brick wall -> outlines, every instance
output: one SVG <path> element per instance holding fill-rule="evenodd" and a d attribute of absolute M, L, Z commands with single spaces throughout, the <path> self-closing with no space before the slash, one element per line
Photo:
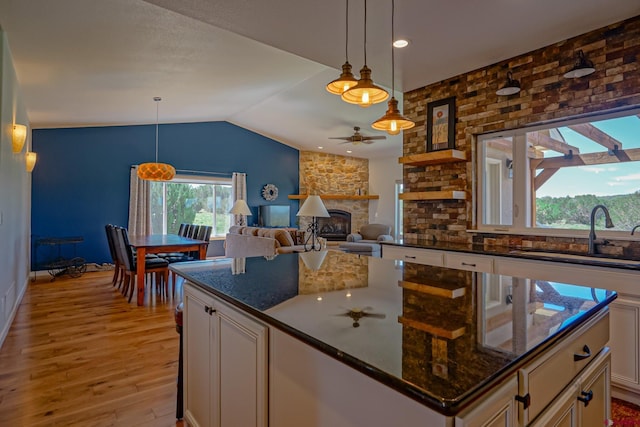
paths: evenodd
<path fill-rule="evenodd" d="M 305 151 L 299 151 L 300 194 L 311 194 L 324 195 L 328 194 L 341 195 L 357 195 L 359 190 L 362 194 L 368 194 L 369 186 L 369 164 L 367 159 L 357 158 L 324 153 Z M 368 223 L 369 211 L 369 200 L 334 200 L 328 199 L 323 201 L 327 209 L 338 209 L 350 212 L 352 224 L 351 226 L 352 232 L 356 232 L 363 225 Z M 299 228 L 306 229 L 306 218 L 301 218 Z"/>
<path fill-rule="evenodd" d="M 456 148 L 465 152 L 471 160 L 475 135 L 506 129 L 520 128 L 551 120 L 568 118 L 601 111 L 640 105 L 640 16 L 628 20 L 477 70 L 408 92 L 404 97 L 404 114 L 416 122 L 416 127 L 404 133 L 403 156 L 424 153 L 426 144 L 426 118 L 427 102 L 456 96 Z M 406 201 L 404 207 L 404 233 L 407 241 L 433 241 L 471 242 L 475 237 L 465 229 L 475 228 L 473 182 L 474 164 L 470 161 L 423 167 L 404 166 L 403 176 L 405 191 L 466 190 L 467 201 Z M 576 52 L 580 48 L 594 64 L 597 72 L 579 79 L 565 79 L 562 75 L 573 66 Z M 488 237 L 495 244 L 507 244 L 534 245 L 528 240 L 541 240 L 535 237 L 482 235 L 474 239 L 481 244 Z M 513 78 L 520 81 L 522 90 L 518 95 L 498 96 L 495 92 L 505 82 L 507 70 L 513 71 Z M 538 245 L 554 246 L 583 245 L 582 239 L 543 239 Z"/>

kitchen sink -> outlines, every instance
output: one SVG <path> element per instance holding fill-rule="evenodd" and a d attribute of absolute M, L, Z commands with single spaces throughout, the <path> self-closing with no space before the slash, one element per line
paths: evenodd
<path fill-rule="evenodd" d="M 635 260 L 623 259 L 611 257 L 607 257 L 603 255 L 585 255 L 556 252 L 521 250 L 515 250 L 510 252 L 512 253 L 525 256 L 529 256 L 533 258 L 549 258 L 567 260 L 583 261 L 596 264 L 619 264 L 636 265 L 640 266 L 640 260 Z"/>

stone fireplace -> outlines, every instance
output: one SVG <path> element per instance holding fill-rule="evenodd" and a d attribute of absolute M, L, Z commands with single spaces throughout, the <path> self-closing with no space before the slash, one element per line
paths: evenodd
<path fill-rule="evenodd" d="M 318 236 L 325 238 L 329 241 L 346 241 L 347 235 L 351 233 L 351 213 L 343 210 L 333 209 L 327 209 L 331 217 L 326 218 L 322 217 L 317 218 L 318 224 Z"/>

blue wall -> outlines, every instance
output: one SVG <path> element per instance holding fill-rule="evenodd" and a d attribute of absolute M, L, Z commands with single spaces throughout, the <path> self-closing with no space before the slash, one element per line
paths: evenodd
<path fill-rule="evenodd" d="M 131 126 L 51 129 L 37 129 L 32 132 L 32 150 L 38 154 L 37 164 L 32 174 L 32 238 L 74 236 L 82 236 L 85 241 L 77 246 L 77 254 L 90 262 L 111 262 L 103 226 L 109 223 L 126 226 L 128 222 L 129 174 L 131 165 L 155 160 L 155 125 Z M 295 224 L 298 201 L 288 199 L 288 194 L 297 194 L 299 186 L 298 178 L 299 162 L 298 150 L 226 122 L 160 124 L 158 161 L 171 163 L 176 169 L 223 173 L 230 177 L 232 172 L 247 172 L 247 201 L 253 213 L 248 222 L 257 221 L 258 204 L 291 204 L 291 224 Z M 279 190 L 278 198 L 270 203 L 261 197 L 261 187 L 269 183 L 275 184 Z"/>

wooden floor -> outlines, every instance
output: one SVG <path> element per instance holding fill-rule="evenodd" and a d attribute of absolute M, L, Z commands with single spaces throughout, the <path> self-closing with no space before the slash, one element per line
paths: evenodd
<path fill-rule="evenodd" d="M 148 296 L 144 308 L 129 302 L 111 284 L 112 272 L 92 272 L 77 278 L 61 277 L 52 282 L 46 274 L 38 275 L 37 281 L 31 282 L 0 353 L 0 426 L 183 426 L 175 418 L 177 365 L 179 342 L 174 319 L 175 300 L 163 301 L 154 295 Z"/>

